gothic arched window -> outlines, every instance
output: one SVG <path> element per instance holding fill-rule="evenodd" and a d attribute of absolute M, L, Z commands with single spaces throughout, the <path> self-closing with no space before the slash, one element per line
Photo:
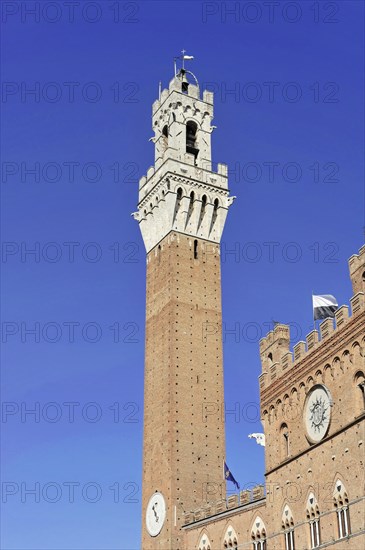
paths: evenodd
<path fill-rule="evenodd" d="M 238 544 L 237 537 L 236 533 L 234 529 L 230 524 L 226 531 L 224 538 L 224 548 L 226 549 L 230 549 L 237 550 L 238 548 Z"/>
<path fill-rule="evenodd" d="M 292 514 L 290 508 L 286 505 L 283 512 L 282 519 L 282 527 L 284 531 L 285 546 L 285 550 L 295 550 L 294 526 L 294 522 Z"/>
<path fill-rule="evenodd" d="M 198 550 L 211 550 L 211 545 L 207 534 L 203 534 L 201 537 L 198 548 Z"/>
<path fill-rule="evenodd" d="M 311 547 L 312 549 L 317 548 L 320 544 L 320 522 L 319 515 L 320 515 L 318 503 L 316 498 L 312 492 L 311 492 L 308 497 L 306 508 L 306 515 L 309 522 Z"/>
<path fill-rule="evenodd" d="M 337 513 L 338 533 L 338 537 L 339 539 L 347 537 L 351 532 L 350 526 L 349 505 L 349 500 L 347 492 L 345 487 L 343 483 L 339 479 L 336 481 L 335 488 L 333 494 L 334 504 Z"/>
<path fill-rule="evenodd" d="M 253 550 L 267 550 L 266 539 L 266 528 L 264 523 L 261 518 L 257 516 L 252 526 L 251 535 L 253 542 Z"/>

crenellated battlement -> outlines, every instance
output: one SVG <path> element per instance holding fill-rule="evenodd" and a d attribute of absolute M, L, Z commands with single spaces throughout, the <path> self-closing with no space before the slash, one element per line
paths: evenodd
<path fill-rule="evenodd" d="M 162 90 L 159 97 L 153 104 L 152 109 L 153 115 L 162 107 L 163 107 L 167 99 L 173 92 L 202 101 L 204 103 L 209 105 L 213 108 L 214 96 L 213 92 L 204 89 L 202 98 L 201 99 L 199 84 L 198 86 L 197 81 L 195 84 L 189 83 L 187 92 L 184 93 L 182 90 L 182 79 L 176 76 L 169 82 L 169 87 Z"/>
<path fill-rule="evenodd" d="M 337 334 L 346 324 L 365 310 L 365 291 L 363 279 L 365 275 L 365 245 L 359 250 L 359 254 L 351 256 L 349 263 L 350 274 L 354 288 L 360 288 L 350 300 L 351 308 L 351 316 L 347 305 L 343 305 L 336 310 L 334 319 L 330 318 L 323 321 L 319 326 L 319 330 L 313 330 L 307 334 L 305 341 L 300 341 L 295 344 L 292 351 L 290 351 L 290 326 L 278 323 L 265 337 L 260 340 L 260 355 L 263 373 L 259 376 L 260 390 L 267 388 L 273 382 L 284 375 L 294 366 L 326 343 L 330 336 Z"/>
<path fill-rule="evenodd" d="M 204 519 L 208 519 L 228 511 L 235 511 L 235 509 L 255 503 L 265 498 L 265 490 L 264 485 L 257 485 L 251 490 L 244 490 L 232 495 L 228 496 L 227 499 L 223 499 L 210 503 L 205 506 L 184 514 L 183 525 L 187 525 Z"/>
<path fill-rule="evenodd" d="M 335 313 L 335 319 L 329 318 L 322 322 L 319 326 L 319 330 L 313 330 L 307 334 L 305 341 L 300 341 L 295 344 L 292 353 L 289 349 L 290 331 L 290 327 L 286 325 L 278 325 L 264 338 L 260 342 L 260 350 L 262 366 L 262 373 L 259 377 L 260 385 L 260 390 L 266 389 L 269 385 L 277 379 L 287 374 L 289 370 L 320 347 L 325 344 L 329 337 L 339 332 L 350 320 L 364 312 L 365 308 L 365 296 L 364 292 L 359 292 L 350 299 L 352 316 L 349 315 L 349 307 L 346 305 L 341 306 Z M 277 357 L 270 365 L 267 358 L 267 351 L 280 347 L 280 341 L 282 345 L 281 349 L 284 353 Z M 281 337 L 285 333 L 285 340 Z M 286 331 L 282 330 L 286 327 Z"/>
<path fill-rule="evenodd" d="M 263 373 L 271 371 L 276 364 L 280 363 L 283 356 L 289 352 L 290 338 L 290 327 L 284 324 L 276 324 L 273 330 L 268 333 L 267 336 L 260 340 L 260 354 Z"/>

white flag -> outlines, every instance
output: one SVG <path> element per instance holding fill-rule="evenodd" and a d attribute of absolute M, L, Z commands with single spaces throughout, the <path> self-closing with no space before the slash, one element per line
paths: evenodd
<path fill-rule="evenodd" d="M 331 295 L 312 295 L 313 305 L 313 310 L 314 320 L 323 319 L 330 317 L 334 318 L 334 314 L 338 307 L 337 301 L 335 297 Z"/>

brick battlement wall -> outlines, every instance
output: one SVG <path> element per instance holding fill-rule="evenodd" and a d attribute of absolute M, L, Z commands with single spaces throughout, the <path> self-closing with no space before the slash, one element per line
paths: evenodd
<path fill-rule="evenodd" d="M 260 341 L 260 349 L 263 371 L 259 378 L 261 394 L 264 400 L 268 392 L 265 392 L 273 382 L 285 376 L 283 382 L 287 384 L 288 376 L 297 378 L 296 374 L 301 370 L 299 366 L 311 365 L 316 356 L 320 356 L 322 361 L 325 354 L 325 347 L 332 351 L 332 345 L 339 332 L 347 329 L 356 330 L 356 325 L 360 326 L 364 316 L 365 308 L 365 295 L 362 291 L 350 299 L 352 316 L 349 316 L 349 308 L 345 305 L 341 306 L 335 313 L 335 319 L 327 319 L 321 323 L 318 330 L 313 330 L 306 336 L 306 340 L 298 342 L 293 348 L 293 352 L 289 351 L 290 333 L 289 325 L 278 324 L 273 331 L 269 332 L 267 336 Z M 267 357 L 274 347 L 281 353 L 275 361 Z M 295 367 L 295 372 L 289 372 Z"/>
<path fill-rule="evenodd" d="M 261 396 L 261 400 L 265 402 L 270 394 L 269 388 L 275 381 L 275 389 L 277 386 L 276 381 L 285 376 L 284 382 L 287 383 L 288 377 L 298 379 L 297 374 L 305 369 L 305 365 L 310 365 L 311 369 L 316 357 L 320 357 L 322 361 L 329 353 L 333 353 L 333 345 L 338 339 L 339 334 L 344 337 L 351 331 L 356 331 L 356 327 L 360 326 L 364 316 L 365 306 L 365 245 L 360 250 L 358 255 L 353 255 L 349 260 L 349 267 L 352 284 L 355 294 L 350 300 L 351 308 L 351 316 L 347 305 L 343 305 L 335 312 L 335 319 L 327 319 L 319 325 L 319 331 L 313 330 L 307 335 L 305 341 L 298 342 L 291 353 L 290 348 L 290 329 L 288 325 L 278 324 L 260 342 L 260 354 L 262 366 L 262 373 L 259 378 Z"/>
<path fill-rule="evenodd" d="M 208 518 L 221 514 L 229 510 L 235 511 L 240 508 L 264 499 L 264 485 L 258 485 L 253 488 L 252 491 L 246 490 L 241 491 L 237 494 L 232 494 L 226 499 L 222 499 L 208 505 L 187 513 L 184 516 L 184 520 L 183 525 L 187 525 Z"/>

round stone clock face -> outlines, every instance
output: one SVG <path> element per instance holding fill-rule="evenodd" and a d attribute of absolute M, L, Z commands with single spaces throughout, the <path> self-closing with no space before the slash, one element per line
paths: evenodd
<path fill-rule="evenodd" d="M 151 497 L 148 503 L 146 511 L 146 527 L 149 534 L 153 537 L 157 536 L 160 532 L 163 526 L 166 516 L 166 506 L 165 501 L 163 495 L 159 492 L 155 492 Z"/>
<path fill-rule="evenodd" d="M 331 415 L 331 406 L 332 402 L 330 392 L 325 386 L 317 385 L 310 392 L 307 398 L 304 414 L 305 425 L 309 439 L 315 443 L 323 439 L 327 432 L 329 427 Z"/>

